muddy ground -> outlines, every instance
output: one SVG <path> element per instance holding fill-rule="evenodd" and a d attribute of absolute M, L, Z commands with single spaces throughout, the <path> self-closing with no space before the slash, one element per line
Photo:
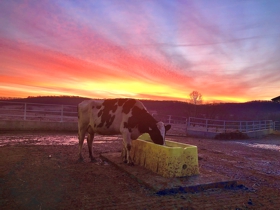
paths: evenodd
<path fill-rule="evenodd" d="M 96 163 L 91 163 L 88 157 L 88 152 L 86 140 L 83 149 L 84 162 L 78 162 L 78 147 L 76 134 L 58 133 L 1 133 L 0 138 L 0 209 L 280 209 L 280 135 L 271 135 L 261 139 L 239 140 L 225 141 L 183 137 L 175 137 L 169 136 L 168 139 L 198 146 L 199 160 L 199 167 L 216 172 L 225 176 L 238 180 L 239 187 L 228 189 L 213 189 L 195 193 L 184 193 L 164 195 L 158 195 L 115 167 L 99 158 L 100 153 L 121 151 L 122 140 L 119 136 L 111 137 L 96 136 L 94 144 L 94 155 L 97 159 Z"/>

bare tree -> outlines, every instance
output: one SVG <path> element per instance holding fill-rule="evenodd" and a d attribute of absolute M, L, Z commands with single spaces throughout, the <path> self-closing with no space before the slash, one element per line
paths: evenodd
<path fill-rule="evenodd" d="M 202 104 L 202 94 L 197 91 L 193 91 L 189 94 L 190 98 L 190 102 L 196 105 L 198 104 Z"/>
<path fill-rule="evenodd" d="M 194 108 L 193 115 L 195 118 L 197 115 L 197 105 L 202 103 L 202 94 L 197 91 L 193 91 L 189 94 L 190 98 L 190 102 L 194 104 Z"/>

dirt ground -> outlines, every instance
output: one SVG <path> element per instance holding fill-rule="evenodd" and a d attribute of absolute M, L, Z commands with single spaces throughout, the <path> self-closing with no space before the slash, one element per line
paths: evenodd
<path fill-rule="evenodd" d="M 86 140 L 83 149 L 84 162 L 78 162 L 78 142 L 76 134 L 58 133 L 1 133 L 0 138 L 0 209 L 280 209 L 280 135 L 271 135 L 261 139 L 227 141 L 182 137 L 167 137 L 167 139 L 198 146 L 199 160 L 199 167 L 216 172 L 225 176 L 238 180 L 239 186 L 233 189 L 213 189 L 195 193 L 184 193 L 164 195 L 158 195 L 115 167 L 99 158 L 100 153 L 121 151 L 122 141 L 120 137 L 107 137 L 97 136 L 94 145 L 94 152 L 97 162 L 91 163 L 88 157 L 88 152 Z"/>

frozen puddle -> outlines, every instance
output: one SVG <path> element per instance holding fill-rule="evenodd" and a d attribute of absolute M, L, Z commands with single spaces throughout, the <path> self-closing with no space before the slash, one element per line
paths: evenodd
<path fill-rule="evenodd" d="M 269 144 L 253 143 L 248 143 L 240 142 L 236 142 L 236 143 L 244 145 L 250 147 L 259 148 L 273 150 L 280 151 L 280 145 L 273 144 Z"/>

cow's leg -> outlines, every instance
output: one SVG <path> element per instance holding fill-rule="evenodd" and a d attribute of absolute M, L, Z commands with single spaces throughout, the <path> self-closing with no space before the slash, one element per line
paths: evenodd
<path fill-rule="evenodd" d="M 124 140 L 123 142 L 123 146 L 121 156 L 123 160 L 124 163 L 128 162 L 127 161 L 127 156 L 126 147 L 124 143 Z"/>
<path fill-rule="evenodd" d="M 89 153 L 89 157 L 91 160 L 91 162 L 94 162 L 95 160 L 93 156 L 92 149 L 92 145 L 94 137 L 94 133 L 89 133 L 87 138 L 87 142 Z"/>
<path fill-rule="evenodd" d="M 82 152 L 82 148 L 86 132 L 86 131 L 85 129 L 81 129 L 79 126 L 78 130 L 79 128 L 78 132 L 79 146 L 79 161 L 83 161 Z"/>
<path fill-rule="evenodd" d="M 125 155 L 124 162 L 125 162 L 129 165 L 133 165 L 133 163 L 130 156 L 131 145 L 131 141 L 130 132 L 129 133 L 128 129 L 125 129 L 123 133 L 123 144 L 125 151 Z"/>

